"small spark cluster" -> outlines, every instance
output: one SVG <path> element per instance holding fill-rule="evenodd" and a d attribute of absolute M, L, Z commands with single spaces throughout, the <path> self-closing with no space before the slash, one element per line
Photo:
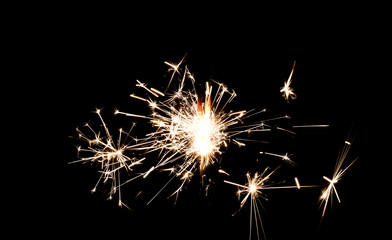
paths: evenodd
<path fill-rule="evenodd" d="M 130 133 L 126 133 L 121 129 L 119 129 L 118 140 L 113 140 L 113 135 L 111 134 L 102 117 L 99 108 L 96 112 L 100 119 L 104 129 L 104 136 L 99 132 L 94 131 L 92 127 L 88 124 L 84 125 L 90 130 L 88 135 L 84 133 L 77 127 L 78 138 L 85 141 L 89 144 L 87 148 L 78 147 L 78 151 L 80 158 L 80 159 L 69 163 L 81 162 L 86 163 L 84 162 L 97 163 L 100 167 L 100 176 L 94 188 L 90 191 L 95 192 L 99 183 L 101 182 L 106 183 L 110 178 L 112 181 L 111 190 L 110 190 L 108 199 L 112 199 L 113 195 L 118 192 L 119 199 L 117 204 L 120 206 L 126 206 L 121 200 L 121 191 L 120 187 L 121 185 L 120 174 L 121 170 L 131 171 L 134 166 L 140 164 L 146 158 L 139 159 L 127 156 L 124 152 L 131 150 L 130 146 L 125 143 Z M 80 156 L 83 153 L 88 153 L 93 156 L 84 157 Z M 126 138 L 122 138 L 124 134 Z M 91 133 L 93 136 L 89 137 Z"/>
<path fill-rule="evenodd" d="M 199 175 L 202 188 L 208 189 L 210 183 L 206 169 L 213 165 L 220 165 L 225 150 L 234 144 L 238 147 L 246 147 L 245 141 L 257 141 L 249 138 L 251 133 L 258 132 L 271 131 L 272 127 L 267 122 L 289 117 L 285 116 L 264 120 L 248 120 L 256 117 L 265 112 L 265 109 L 259 111 L 251 110 L 227 110 L 229 104 L 236 96 L 235 91 L 228 89 L 224 84 L 213 81 L 205 83 L 205 92 L 199 93 L 196 89 L 194 76 L 189 70 L 187 66 L 182 66 L 185 56 L 178 64 L 170 62 L 163 62 L 169 67 L 168 72 L 172 73 L 165 91 L 161 91 L 148 85 L 136 79 L 136 87 L 144 90 L 144 96 L 133 94 L 129 97 L 145 103 L 150 110 L 150 114 L 127 113 L 116 109 L 115 114 L 148 121 L 153 129 L 141 137 L 132 136 L 131 132 L 135 126 L 135 122 L 128 132 L 119 130 L 116 138 L 110 131 L 101 114 L 101 110 L 97 108 L 96 113 L 100 119 L 101 131 L 96 130 L 89 124 L 84 125 L 88 132 L 77 128 L 78 138 L 82 141 L 87 142 L 87 147 L 78 146 L 78 153 L 79 159 L 70 163 L 80 162 L 96 164 L 99 168 L 100 176 L 92 191 L 95 192 L 99 184 L 111 181 L 111 185 L 108 198 L 111 199 L 117 194 L 119 206 L 127 206 L 123 203 L 121 193 L 121 186 L 138 178 L 146 179 L 151 174 L 158 172 L 168 172 L 172 177 L 148 203 L 149 205 L 175 177 L 182 183 L 170 196 L 176 195 L 176 200 L 186 183 L 190 181 L 194 175 Z M 301 186 L 298 178 L 294 177 L 294 184 L 287 186 L 278 185 L 271 181 L 271 176 L 279 167 L 270 172 L 269 166 L 262 173 L 256 172 L 252 175 L 249 171 L 246 175 L 247 181 L 244 185 L 227 180 L 223 182 L 238 187 L 237 193 L 240 200 L 240 210 L 250 198 L 250 228 L 249 239 L 252 235 L 252 225 L 256 226 L 256 232 L 259 239 L 260 229 L 265 237 L 259 206 L 267 197 L 265 191 L 275 189 L 310 187 L 316 187 L 320 185 L 309 185 Z M 322 218 L 325 214 L 326 208 L 334 193 L 340 202 L 335 185 L 342 177 L 345 172 L 357 159 L 342 170 L 342 166 L 352 142 L 347 140 L 343 151 L 337 162 L 332 178 L 323 177 L 328 183 L 320 195 L 320 201 L 323 206 Z M 290 87 L 295 65 L 295 61 L 289 77 L 280 91 L 287 102 L 291 99 L 295 99 L 296 95 Z M 289 153 L 283 154 L 264 152 L 262 154 L 280 158 L 283 163 L 295 164 Z M 149 159 L 153 159 L 153 164 L 142 171 L 136 171 L 137 166 L 145 163 Z M 299 125 L 292 128 L 313 127 L 325 127 L 329 125 Z M 231 177 L 227 171 L 218 166 L 218 173 Z M 295 134 L 290 130 L 275 126 L 275 129 Z M 128 176 L 127 180 L 123 181 L 122 173 Z M 173 83 L 177 76 L 178 81 Z"/>
<path fill-rule="evenodd" d="M 284 93 L 282 95 L 286 100 L 288 103 L 290 98 L 292 99 L 296 99 L 296 94 L 292 91 L 295 90 L 290 87 L 292 81 L 292 77 L 294 70 L 296 61 L 295 60 L 289 77 L 287 81 L 288 82 L 284 82 L 284 86 L 282 88 L 281 86 L 280 92 Z"/>
<path fill-rule="evenodd" d="M 320 196 L 320 201 L 321 205 L 325 205 L 323 207 L 322 213 L 322 217 L 324 217 L 327 206 L 329 201 L 332 202 L 334 194 L 332 193 L 335 193 L 337 199 L 340 204 L 341 201 L 336 188 L 335 185 L 336 184 L 340 181 L 347 170 L 354 162 L 358 160 L 358 157 L 353 160 L 349 165 L 342 169 L 342 167 L 344 160 L 345 160 L 351 146 L 352 142 L 352 140 L 345 140 L 343 150 L 339 153 L 335 168 L 331 178 L 324 176 L 323 177 L 328 183 L 327 187 L 324 188 Z"/>

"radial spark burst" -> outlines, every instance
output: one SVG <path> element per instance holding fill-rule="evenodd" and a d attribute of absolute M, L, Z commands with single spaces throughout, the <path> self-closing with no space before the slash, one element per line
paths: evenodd
<path fill-rule="evenodd" d="M 151 114 L 147 115 L 128 113 L 117 110 L 115 114 L 121 114 L 131 117 L 149 119 L 153 127 L 152 131 L 143 138 L 139 139 L 138 150 L 143 150 L 147 152 L 160 152 L 157 162 L 143 177 L 147 177 L 153 170 L 169 171 L 182 180 L 182 184 L 175 193 L 180 192 L 186 181 L 198 170 L 200 174 L 202 186 L 205 182 L 205 170 L 208 166 L 217 163 L 222 152 L 232 142 L 240 147 L 245 146 L 246 139 L 235 138 L 243 133 L 272 130 L 266 121 L 259 120 L 249 124 L 244 124 L 243 120 L 266 111 L 264 110 L 257 112 L 242 110 L 238 111 L 226 110 L 227 105 L 236 97 L 236 92 L 228 89 L 224 84 L 213 81 L 205 83 L 205 90 L 203 94 L 198 93 L 195 86 L 195 79 L 186 65 L 182 69 L 179 64 L 165 62 L 173 72 L 169 84 L 175 85 L 173 93 L 162 92 L 154 88 L 150 88 L 144 83 L 137 80 L 136 86 L 145 89 L 147 96 L 143 97 L 133 94 L 129 95 L 133 98 L 145 102 L 151 110 Z M 177 73 L 178 81 L 176 86 L 172 81 Z M 272 119 L 274 120 L 287 117 L 287 116 Z"/>
<path fill-rule="evenodd" d="M 241 199 L 239 210 L 236 212 L 239 212 L 247 201 L 249 198 L 251 201 L 250 207 L 249 232 L 249 239 L 253 238 L 252 237 L 252 230 L 254 225 L 256 227 L 256 231 L 257 239 L 261 238 L 260 237 L 260 227 L 265 240 L 266 238 L 264 228 L 262 222 L 261 215 L 258 207 L 263 205 L 261 200 L 268 200 L 265 192 L 266 190 L 287 189 L 300 189 L 304 187 L 307 188 L 320 187 L 316 185 L 301 185 L 297 177 L 294 178 L 295 185 L 279 185 L 271 180 L 271 175 L 277 171 L 281 167 L 279 166 L 272 171 L 271 172 L 268 166 L 261 174 L 257 172 L 252 177 L 249 171 L 246 175 L 247 179 L 247 183 L 244 185 L 225 180 L 224 182 L 238 187 L 237 194 L 240 200 L 242 195 L 246 195 Z"/>
<path fill-rule="evenodd" d="M 126 206 L 121 199 L 121 179 L 120 174 L 121 170 L 132 171 L 133 166 L 140 164 L 146 158 L 139 159 L 127 156 L 124 152 L 132 149 L 129 144 L 126 144 L 131 130 L 127 133 L 120 129 L 119 128 L 118 139 L 114 141 L 113 137 L 101 115 L 101 110 L 97 108 L 96 112 L 100 119 L 104 130 L 104 133 L 102 137 L 100 131 L 96 131 L 88 124 L 84 125 L 90 131 L 87 135 L 78 128 L 76 129 L 80 140 L 86 141 L 89 144 L 87 148 L 78 147 L 78 153 L 80 159 L 69 163 L 74 163 L 78 162 L 96 164 L 100 166 L 100 172 L 101 174 L 97 182 L 91 191 L 95 192 L 100 182 L 106 183 L 110 178 L 111 182 L 111 188 L 108 199 L 112 199 L 114 194 L 118 193 L 118 206 Z M 87 156 L 80 156 L 82 155 L 89 155 Z"/>
<path fill-rule="evenodd" d="M 262 206 L 261 199 L 267 200 L 265 193 L 263 193 L 263 189 L 267 189 L 272 185 L 268 184 L 270 177 L 279 167 L 272 171 L 267 174 L 269 168 L 266 168 L 263 173 L 260 174 L 256 172 L 252 178 L 251 174 L 248 172 L 246 175 L 248 182 L 244 185 L 224 180 L 224 182 L 239 187 L 237 194 L 239 198 L 245 194 L 241 201 L 239 210 L 241 210 L 244 205 L 249 198 L 251 199 L 250 212 L 249 227 L 250 225 L 249 234 L 249 240 L 252 236 L 252 226 L 255 225 L 256 227 L 256 232 L 258 239 L 260 234 L 259 226 L 260 226 L 265 240 L 265 234 L 263 226 L 259 209 L 259 205 Z"/>
<path fill-rule="evenodd" d="M 332 206 L 333 197 L 335 193 L 337 199 L 340 204 L 341 200 L 338 194 L 338 192 L 335 186 L 342 178 L 343 176 L 346 172 L 349 167 L 353 165 L 355 161 L 357 161 L 358 157 L 353 160 L 348 166 L 342 169 L 343 162 L 344 162 L 352 144 L 353 140 L 346 140 L 341 151 L 338 156 L 334 171 L 331 179 L 325 176 L 322 177 L 328 182 L 328 184 L 322 191 L 320 197 L 320 203 L 323 209 L 322 212 L 322 218 L 324 217 L 328 203 L 329 203 L 330 201 Z"/>

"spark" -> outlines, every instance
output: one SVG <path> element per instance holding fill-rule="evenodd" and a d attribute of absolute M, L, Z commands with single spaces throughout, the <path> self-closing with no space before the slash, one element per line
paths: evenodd
<path fill-rule="evenodd" d="M 231 175 L 224 170 L 223 169 L 219 169 L 218 172 L 222 174 L 224 174 L 228 176 L 229 176 Z"/>
<path fill-rule="evenodd" d="M 270 179 L 271 175 L 281 167 L 279 166 L 273 170 L 269 172 L 269 166 L 261 174 L 257 172 L 252 177 L 249 171 L 246 175 L 247 179 L 247 183 L 244 185 L 236 183 L 226 180 L 224 180 L 225 183 L 239 187 L 237 194 L 239 198 L 245 194 L 240 203 L 240 206 L 238 212 L 243 208 L 248 199 L 251 199 L 250 218 L 250 222 L 249 239 L 251 239 L 252 233 L 252 226 L 256 225 L 256 230 L 258 240 L 260 236 L 259 225 L 263 233 L 264 239 L 266 238 L 259 210 L 259 205 L 262 207 L 261 199 L 268 200 L 267 196 L 264 192 L 265 190 L 286 189 L 299 189 L 302 187 L 311 188 L 320 186 L 316 185 L 307 185 L 301 186 L 297 177 L 295 177 L 295 185 L 280 186 L 276 186 Z"/>
<path fill-rule="evenodd" d="M 300 189 L 301 188 L 300 183 L 297 177 L 293 178 L 295 179 L 295 182 L 298 189 Z"/>
<path fill-rule="evenodd" d="M 155 168 L 153 165 L 145 174 L 144 172 L 143 178 L 146 178 Z"/>
<path fill-rule="evenodd" d="M 296 164 L 295 163 L 295 162 L 291 160 L 289 154 L 287 153 L 284 155 L 277 154 L 273 153 L 265 152 L 260 152 L 260 154 L 270 155 L 271 156 L 280 157 L 282 160 L 283 161 L 288 163 L 292 165 Z"/>
<path fill-rule="evenodd" d="M 112 199 L 114 194 L 118 193 L 118 206 L 126 206 L 121 199 L 121 182 L 120 171 L 124 169 L 129 173 L 135 165 L 140 165 L 145 158 L 139 159 L 125 155 L 125 151 L 130 150 L 130 145 L 126 143 L 128 136 L 135 124 L 132 127 L 128 133 L 125 132 L 121 129 L 119 129 L 118 140 L 114 141 L 113 137 L 101 115 L 101 110 L 96 108 L 96 113 L 100 119 L 104 130 L 104 134 L 102 137 L 100 132 L 95 131 L 89 124 L 85 125 L 93 135 L 86 134 L 78 128 L 76 129 L 80 140 L 86 141 L 88 144 L 87 148 L 78 147 L 78 156 L 80 153 L 91 155 L 86 157 L 80 157 L 80 159 L 69 163 L 83 162 L 97 163 L 100 165 L 100 176 L 94 188 L 90 191 L 95 192 L 100 182 L 106 183 L 109 179 L 112 181 L 111 188 L 108 199 Z M 126 138 L 122 138 L 124 134 Z"/>
<path fill-rule="evenodd" d="M 293 128 L 318 128 L 325 127 L 329 127 L 329 125 L 325 124 L 322 124 L 318 125 L 294 125 Z"/>
<path fill-rule="evenodd" d="M 261 174 L 257 172 L 252 177 L 249 171 L 246 175 L 247 179 L 247 183 L 244 185 L 225 180 L 224 182 L 238 187 L 237 195 L 240 197 L 245 194 L 240 203 L 240 207 L 238 213 L 243 207 L 249 198 L 251 202 L 250 204 L 249 235 L 250 240 L 252 236 L 252 226 L 255 225 L 257 238 L 259 239 L 260 235 L 260 231 L 259 226 L 260 226 L 265 240 L 266 237 L 259 209 L 259 205 L 262 207 L 261 199 L 268 200 L 267 197 L 263 191 L 269 189 L 292 188 L 297 188 L 297 186 L 280 186 L 276 187 L 273 183 L 270 183 L 270 178 L 272 174 L 280 168 L 280 166 L 272 171 L 268 172 L 270 168 L 268 166 Z"/>
<path fill-rule="evenodd" d="M 294 61 L 292 69 L 290 74 L 288 80 L 284 82 L 284 86 L 282 88 L 281 86 L 280 92 L 284 93 L 281 95 L 285 98 L 287 102 L 289 102 L 289 98 L 294 99 L 296 98 L 296 94 L 292 91 L 295 90 L 291 88 L 290 85 L 292 81 L 292 77 L 294 70 L 296 61 Z"/>
<path fill-rule="evenodd" d="M 266 196 L 262 191 L 269 186 L 268 181 L 270 177 L 279 167 L 267 174 L 269 168 L 266 168 L 260 175 L 257 171 L 252 178 L 251 174 L 248 171 L 247 175 L 246 173 L 247 181 L 246 185 L 243 185 L 236 183 L 230 181 L 224 180 L 225 183 L 233 185 L 238 187 L 239 189 L 237 192 L 238 196 L 241 197 L 241 195 L 245 194 L 240 203 L 240 207 L 238 211 L 240 211 L 249 198 L 251 199 L 250 209 L 249 230 L 249 240 L 252 236 L 252 226 L 255 225 L 256 229 L 257 238 L 259 238 L 259 225 L 264 236 L 264 240 L 266 238 L 259 209 L 259 204 L 262 206 L 260 198 L 267 200 Z"/>
<path fill-rule="evenodd" d="M 176 73 L 180 73 L 179 70 L 180 65 L 181 65 L 184 60 L 186 56 L 187 55 L 185 55 L 178 64 L 177 64 L 170 62 L 164 61 L 164 63 L 170 67 L 168 71 L 168 72 L 173 71 L 172 75 L 169 82 L 165 92 L 168 90 L 171 83 Z"/>
<path fill-rule="evenodd" d="M 332 177 L 333 178 L 329 178 L 325 176 L 322 177 L 328 182 L 328 184 L 322 191 L 320 197 L 320 202 L 321 206 L 323 205 L 322 215 L 322 219 L 324 217 L 328 203 L 333 201 L 333 197 L 335 193 L 335 195 L 339 203 L 341 203 L 341 199 L 340 198 L 337 190 L 335 186 L 342 178 L 343 176 L 346 172 L 348 168 L 352 166 L 354 162 L 358 160 L 358 157 L 353 160 L 348 166 L 342 169 L 342 166 L 345 159 L 349 151 L 353 141 L 351 140 L 346 140 L 343 147 L 342 151 L 339 153 L 338 157 Z"/>

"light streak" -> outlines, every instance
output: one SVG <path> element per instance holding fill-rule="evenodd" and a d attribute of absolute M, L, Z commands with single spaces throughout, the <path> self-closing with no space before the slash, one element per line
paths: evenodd
<path fill-rule="evenodd" d="M 178 64 L 177 64 L 170 62 L 165 61 L 164 63 L 169 66 L 171 67 L 169 68 L 168 72 L 173 71 L 172 75 L 169 82 L 165 92 L 168 90 L 171 83 L 176 73 L 180 73 L 179 70 L 180 65 L 181 65 L 184 60 L 186 56 L 187 55 L 185 55 Z"/>
<path fill-rule="evenodd" d="M 273 153 L 265 152 L 260 152 L 260 154 L 270 155 L 271 156 L 280 157 L 282 160 L 283 161 L 288 163 L 292 165 L 296 164 L 295 163 L 295 162 L 291 160 L 288 153 L 287 153 L 284 155 L 277 154 Z"/>
<path fill-rule="evenodd" d="M 293 178 L 295 179 L 295 182 L 298 189 L 300 189 L 301 188 L 300 183 L 297 177 Z"/>
<path fill-rule="evenodd" d="M 153 165 L 147 172 L 143 174 L 143 178 L 146 178 L 155 168 Z"/>
<path fill-rule="evenodd" d="M 222 169 L 219 169 L 218 172 L 222 174 L 224 174 L 228 176 L 229 176 L 231 175 Z"/>
<path fill-rule="evenodd" d="M 294 70 L 296 61 L 294 61 L 292 69 L 289 77 L 287 81 L 284 82 L 284 86 L 282 88 L 281 86 L 280 92 L 284 93 L 282 95 L 286 100 L 288 103 L 290 98 L 293 99 L 297 98 L 296 97 L 296 94 L 292 91 L 295 90 L 291 88 L 290 85 L 292 81 L 292 77 Z"/>
<path fill-rule="evenodd" d="M 328 185 L 322 190 L 319 200 L 320 200 L 320 205 L 323 209 L 322 210 L 322 218 L 324 217 L 328 203 L 333 201 L 333 197 L 335 193 L 335 195 L 339 203 L 341 203 L 341 199 L 340 198 L 337 190 L 335 186 L 342 178 L 343 176 L 346 172 L 348 168 L 352 166 L 354 162 L 358 160 L 358 157 L 353 160 L 347 167 L 343 168 L 342 167 L 344 160 L 345 160 L 348 153 L 352 144 L 353 140 L 346 140 L 344 143 L 343 148 L 339 154 L 337 160 L 334 171 L 331 179 L 323 175 L 323 179 L 327 181 Z"/>
<path fill-rule="evenodd" d="M 317 128 L 324 127 L 328 127 L 330 126 L 326 124 L 323 124 L 319 125 L 294 125 L 293 128 Z"/>

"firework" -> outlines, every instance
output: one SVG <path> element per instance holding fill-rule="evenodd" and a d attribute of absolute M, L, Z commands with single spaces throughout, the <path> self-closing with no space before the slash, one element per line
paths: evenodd
<path fill-rule="evenodd" d="M 334 193 L 339 203 L 341 202 L 339 195 L 335 186 L 341 179 L 346 172 L 349 167 L 358 159 L 358 157 L 353 160 L 348 166 L 342 169 L 342 167 L 344 160 L 345 160 L 353 141 L 354 140 L 346 140 L 344 143 L 342 151 L 338 154 L 338 156 L 334 171 L 331 178 L 324 176 L 323 177 L 328 183 L 328 184 L 322 191 L 320 197 L 320 203 L 323 209 L 322 212 L 322 218 L 324 217 L 328 203 L 331 202 L 331 205 L 332 204 Z"/>

